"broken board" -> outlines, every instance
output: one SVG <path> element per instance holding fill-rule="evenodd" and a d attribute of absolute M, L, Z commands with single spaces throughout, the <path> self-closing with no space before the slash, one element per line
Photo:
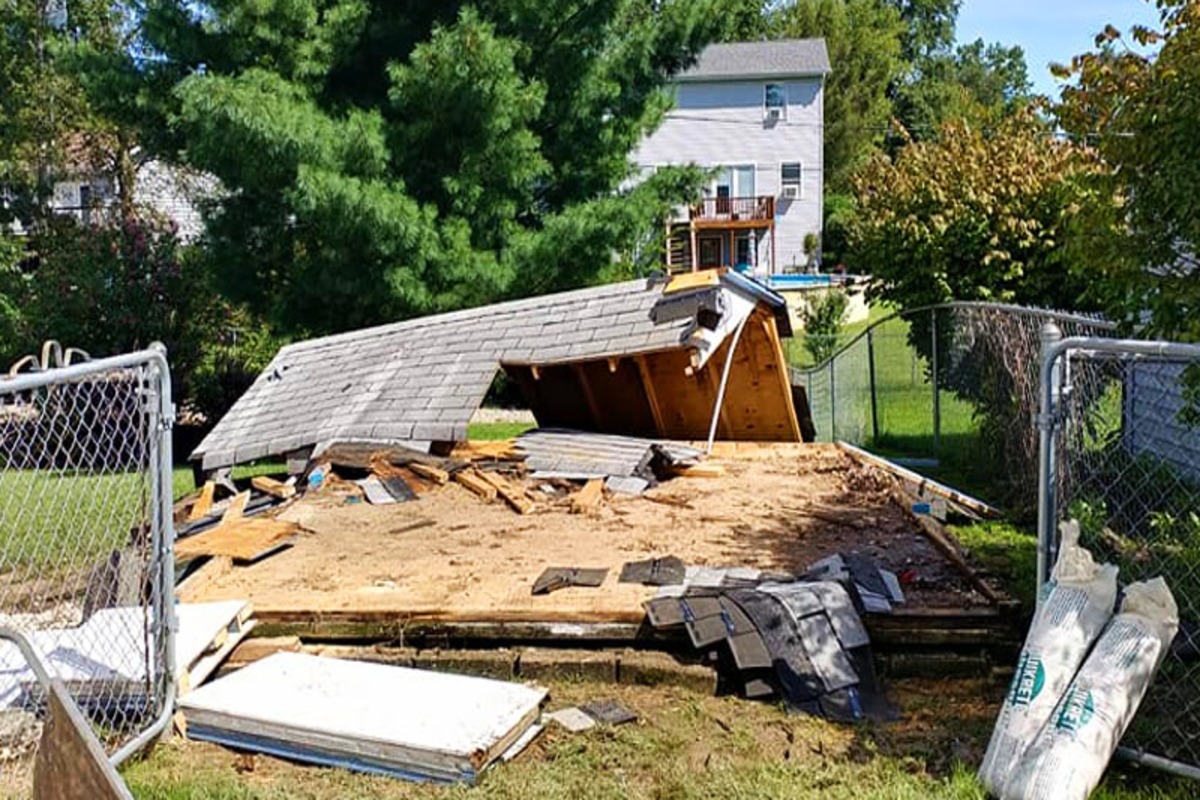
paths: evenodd
<path fill-rule="evenodd" d="M 251 518 L 240 518 L 234 522 L 224 523 L 209 531 L 178 540 L 175 545 L 175 557 L 182 560 L 206 556 L 227 556 L 238 562 L 246 563 L 256 561 L 288 545 L 291 537 L 300 530 L 296 524 L 273 519 Z"/>
<path fill-rule="evenodd" d="M 106 755 L 87 721 L 74 704 L 68 691 L 61 681 L 53 680 L 49 692 L 49 713 L 35 758 L 32 797 L 36 800 L 132 800 L 132 796 Z"/>
<path fill-rule="evenodd" d="M 480 772 L 523 737 L 537 719 L 546 691 L 501 681 L 292 653 L 278 653 L 196 690 L 180 701 L 189 737 L 306 762 L 419 780 L 473 783 Z"/>
<path fill-rule="evenodd" d="M 119 607 L 99 610 L 80 626 L 36 632 L 31 635 L 32 643 L 43 653 L 53 674 L 76 689 L 76 695 L 87 694 L 86 687 L 91 684 L 115 689 L 113 695 L 137 702 L 144 692 L 146 670 L 145 631 L 149 623 L 141 607 Z M 176 680 L 181 692 L 206 680 L 225 658 L 253 628 L 250 605 L 242 600 L 177 605 Z M 0 644 L 0 710 L 18 703 L 27 691 L 40 692 L 35 677 L 14 645 Z"/>

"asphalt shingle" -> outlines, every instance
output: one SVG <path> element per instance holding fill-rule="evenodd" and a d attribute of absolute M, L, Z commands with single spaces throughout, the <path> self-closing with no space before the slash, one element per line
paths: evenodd
<path fill-rule="evenodd" d="M 324 442 L 364 438 L 383 443 L 464 438 L 469 422 L 501 364 L 544 364 L 654 352 L 682 347 L 694 320 L 686 318 L 655 324 L 650 312 L 662 297 L 662 285 L 639 280 L 427 317 L 295 343 L 282 348 L 261 375 L 191 455 L 207 470 Z M 735 287 L 747 288 L 744 280 L 730 279 Z"/>

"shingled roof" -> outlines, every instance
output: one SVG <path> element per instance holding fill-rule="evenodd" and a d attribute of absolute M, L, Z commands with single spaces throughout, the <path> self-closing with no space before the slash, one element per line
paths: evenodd
<path fill-rule="evenodd" d="M 651 313 L 664 296 L 662 283 L 639 280 L 437 315 L 286 345 L 191 456 L 206 470 L 326 443 L 364 441 L 389 443 L 465 440 L 468 422 L 484 397 L 501 364 L 556 364 L 689 347 L 689 334 L 697 327 L 694 316 Z M 755 303 L 765 300 L 785 326 L 787 317 L 783 299 L 752 281 L 728 273 L 712 291 L 733 292 Z"/>
<path fill-rule="evenodd" d="M 700 55 L 696 64 L 676 78 L 681 82 L 817 76 L 825 76 L 832 70 L 825 39 L 815 38 L 715 44 L 708 46 Z"/>

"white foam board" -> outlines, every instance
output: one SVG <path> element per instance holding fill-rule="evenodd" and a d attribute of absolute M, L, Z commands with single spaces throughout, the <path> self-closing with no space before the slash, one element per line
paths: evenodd
<path fill-rule="evenodd" d="M 189 736 L 287 754 L 296 758 L 430 779 L 472 781 L 476 774 L 515 743 L 536 720 L 546 691 L 509 682 L 285 652 L 276 654 L 200 688 L 179 701 L 187 720 Z"/>

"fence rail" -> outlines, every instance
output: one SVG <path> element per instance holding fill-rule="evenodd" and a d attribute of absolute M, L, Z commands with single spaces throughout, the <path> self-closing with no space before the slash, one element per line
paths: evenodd
<path fill-rule="evenodd" d="M 0 380 L 0 631 L 0 711 L 25 719 L 16 741 L 0 742 L 0 753 L 18 759 L 11 765 L 0 764 L 0 774 L 9 780 L 27 770 L 22 758 L 36 740 L 46 701 L 44 683 L 14 640 L 23 638 L 41 657 L 51 678 L 62 680 L 115 765 L 143 747 L 168 724 L 175 691 L 173 653 L 173 545 L 170 428 L 174 417 L 169 370 L 162 348 Z M 0 782 L 0 790 L 20 789 Z"/>
<path fill-rule="evenodd" d="M 1200 427 L 1189 370 L 1200 377 L 1200 346 L 1159 342 L 1063 337 L 1052 327 L 1044 335 L 1039 416 L 1039 587 L 1048 577 L 1058 549 L 1057 521 L 1067 518 L 1079 519 L 1084 543 L 1100 558 L 1119 565 L 1122 584 L 1164 576 L 1179 606 L 1181 629 L 1122 746 L 1124 756 L 1192 778 L 1200 778 L 1200 458 Z"/>

